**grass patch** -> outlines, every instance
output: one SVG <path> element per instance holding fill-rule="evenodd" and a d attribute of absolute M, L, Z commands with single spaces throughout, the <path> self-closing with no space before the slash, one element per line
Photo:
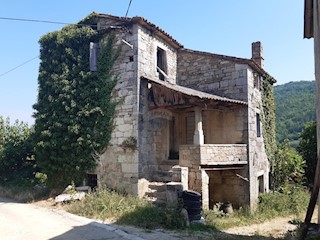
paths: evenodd
<path fill-rule="evenodd" d="M 135 226 L 147 229 L 161 228 L 174 229 L 180 229 L 184 228 L 184 223 L 181 217 L 179 208 L 173 208 L 157 206 L 149 202 L 130 195 L 123 195 L 107 189 L 99 189 L 98 191 L 89 193 L 83 201 L 79 202 L 73 202 L 66 206 L 66 210 L 72 213 L 91 218 L 103 220 L 106 219 L 116 219 L 117 223 L 122 224 Z"/>
<path fill-rule="evenodd" d="M 107 189 L 102 189 L 88 194 L 84 200 L 80 202 L 73 202 L 66 206 L 67 210 L 72 213 L 92 218 L 104 220 L 105 219 L 115 219 L 118 224 L 130 225 L 148 229 L 160 228 L 171 229 L 182 229 L 186 228 L 183 220 L 180 214 L 180 208 L 171 208 L 163 206 L 156 206 L 149 202 L 130 195 L 123 195 Z M 309 199 L 309 192 L 305 189 L 301 187 L 289 187 L 286 191 L 278 192 L 272 192 L 259 195 L 259 204 L 257 210 L 252 213 L 249 209 L 243 208 L 236 211 L 232 214 L 225 214 L 221 211 L 216 209 L 212 210 L 204 210 L 206 225 L 192 225 L 188 230 L 195 231 L 213 231 L 226 229 L 232 227 L 243 226 L 263 222 L 281 216 L 294 216 L 296 220 L 305 212 Z"/>
<path fill-rule="evenodd" d="M 251 211 L 245 208 L 240 209 L 229 215 L 223 213 L 219 210 L 205 210 L 206 220 L 206 224 L 219 230 L 221 230 L 233 227 L 242 226 L 263 222 L 267 220 L 270 220 L 276 217 L 280 217 L 293 216 L 297 219 L 301 218 L 301 215 L 305 213 L 307 208 L 310 197 L 309 192 L 304 188 L 295 186 L 291 186 L 280 192 L 272 192 L 259 195 L 259 203 L 256 211 Z"/>

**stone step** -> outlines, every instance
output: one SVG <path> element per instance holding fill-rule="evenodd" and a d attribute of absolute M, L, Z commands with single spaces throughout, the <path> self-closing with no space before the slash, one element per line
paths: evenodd
<path fill-rule="evenodd" d="M 172 178 L 173 174 L 172 170 L 168 171 L 163 171 L 159 170 L 154 173 L 154 180 L 158 182 L 168 182 L 172 181 Z"/>
<path fill-rule="evenodd" d="M 162 192 L 167 190 L 167 188 L 166 183 L 162 182 L 152 182 L 149 184 L 149 188 L 157 191 L 158 192 Z"/>
<path fill-rule="evenodd" d="M 144 199 L 157 205 L 162 205 L 166 203 L 166 201 L 158 199 L 159 198 L 151 197 L 144 197 Z"/>
<path fill-rule="evenodd" d="M 158 168 L 162 171 L 171 171 L 173 166 L 174 165 L 169 165 L 165 164 L 163 165 L 159 165 Z"/>
<path fill-rule="evenodd" d="M 145 196 L 147 196 L 145 197 L 156 198 L 157 192 L 158 191 L 154 189 L 150 189 L 150 188 L 146 191 Z"/>

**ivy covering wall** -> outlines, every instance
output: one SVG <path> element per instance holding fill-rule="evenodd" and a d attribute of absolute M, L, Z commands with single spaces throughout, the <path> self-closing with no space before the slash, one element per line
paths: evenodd
<path fill-rule="evenodd" d="M 263 111 L 262 118 L 263 133 L 265 146 L 267 155 L 271 166 L 271 174 L 275 173 L 274 172 L 275 153 L 276 149 L 276 140 L 275 135 L 276 137 L 275 118 L 275 106 L 273 86 L 274 80 L 268 77 L 263 80 L 262 91 L 262 107 Z"/>
<path fill-rule="evenodd" d="M 39 164 L 48 177 L 48 186 L 54 189 L 59 189 L 63 188 L 72 181 L 80 182 L 88 171 L 94 169 L 98 155 L 104 151 L 111 137 L 115 104 L 112 100 L 111 93 L 116 83 L 116 78 L 113 77 L 111 69 L 120 51 L 114 48 L 115 35 L 111 34 L 101 34 L 90 25 L 94 22 L 94 15 L 81 22 L 83 25 L 69 25 L 58 31 L 48 33 L 40 39 L 41 52 L 40 56 L 41 60 L 38 81 L 39 90 L 37 102 L 34 106 L 35 112 L 35 140 L 37 157 Z M 97 62 L 97 72 L 92 72 L 89 68 L 90 42 L 100 42 L 100 52 Z"/>

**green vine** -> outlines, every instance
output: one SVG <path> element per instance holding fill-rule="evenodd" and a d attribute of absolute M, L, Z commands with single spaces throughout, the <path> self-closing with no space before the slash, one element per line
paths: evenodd
<path fill-rule="evenodd" d="M 264 78 L 262 85 L 262 118 L 261 118 L 263 129 L 264 142 L 267 156 L 271 165 L 271 172 L 273 175 L 274 169 L 275 156 L 276 146 L 276 140 L 275 135 L 276 131 L 275 124 L 275 105 L 273 87 L 274 79 L 270 77 L 266 77 L 268 78 Z"/>
<path fill-rule="evenodd" d="M 36 111 L 34 115 L 36 119 L 34 137 L 36 152 L 39 158 L 39 164 L 48 177 L 48 183 L 51 188 L 60 189 L 73 180 L 77 182 L 82 180 L 86 173 L 95 168 L 97 156 L 104 152 L 110 140 L 113 127 L 113 118 L 116 104 L 112 99 L 111 94 L 117 80 L 113 75 L 112 68 L 119 54 L 119 49 L 114 47 L 115 35 L 111 33 L 101 33 L 91 26 L 95 21 L 95 13 L 80 22 L 91 25 L 69 25 L 58 31 L 48 33 L 40 39 L 41 51 L 40 57 L 41 61 L 38 80 L 39 90 L 37 103 L 33 106 Z M 90 42 L 100 42 L 100 51 L 97 61 L 97 72 L 92 72 L 89 68 Z"/>

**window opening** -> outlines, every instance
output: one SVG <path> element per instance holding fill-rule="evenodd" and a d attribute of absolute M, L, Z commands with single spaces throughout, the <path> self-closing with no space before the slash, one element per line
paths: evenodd
<path fill-rule="evenodd" d="M 194 143 L 193 136 L 194 138 L 195 124 L 195 119 L 194 115 L 190 116 L 187 116 L 186 119 L 186 144 L 192 144 Z"/>
<path fill-rule="evenodd" d="M 258 89 L 259 91 L 261 88 L 261 77 L 258 73 L 254 73 L 254 88 Z"/>
<path fill-rule="evenodd" d="M 158 47 L 157 50 L 157 71 L 159 75 L 159 79 L 164 81 L 167 76 L 167 63 L 166 54 L 165 50 L 162 49 Z"/>
<path fill-rule="evenodd" d="M 87 174 L 87 184 L 91 189 L 95 189 L 97 187 L 98 183 L 97 178 L 97 174 Z"/>
<path fill-rule="evenodd" d="M 262 175 L 258 177 L 259 192 L 260 193 L 264 193 L 265 192 L 264 185 L 264 176 Z"/>
<path fill-rule="evenodd" d="M 90 42 L 90 60 L 89 58 L 90 66 L 90 71 L 97 71 L 97 58 L 99 53 L 100 47 L 98 43 L 96 43 Z"/>
<path fill-rule="evenodd" d="M 257 137 L 261 137 L 261 123 L 260 116 L 257 112 L 256 117 L 256 126 L 257 130 L 256 128 L 257 132 Z"/>
<path fill-rule="evenodd" d="M 176 160 L 179 159 L 179 152 L 176 148 L 175 139 L 175 123 L 176 125 L 174 116 L 173 118 L 172 116 L 172 120 L 169 121 L 169 155 L 168 159 L 172 160 Z"/>

